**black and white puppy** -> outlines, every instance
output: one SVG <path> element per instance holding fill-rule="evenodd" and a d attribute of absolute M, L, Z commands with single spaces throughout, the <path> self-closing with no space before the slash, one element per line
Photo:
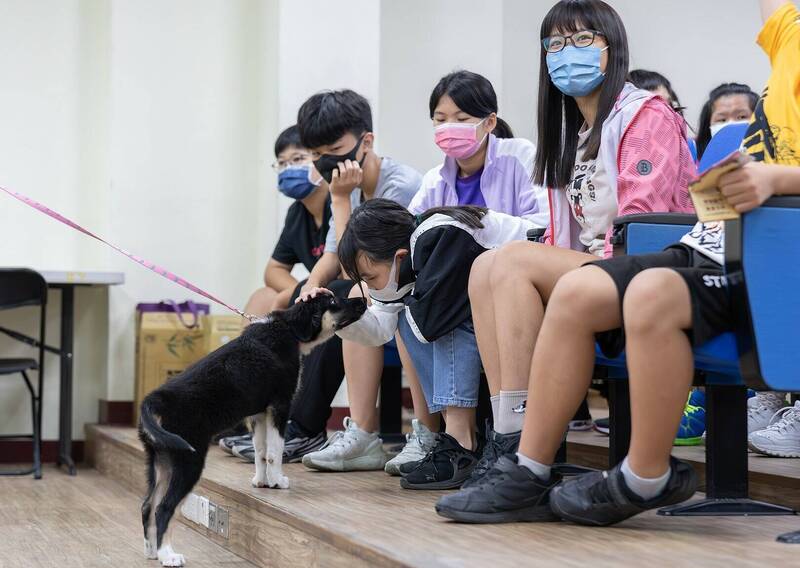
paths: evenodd
<path fill-rule="evenodd" d="M 185 558 L 172 550 L 168 528 L 175 510 L 200 478 L 211 438 L 216 434 L 232 427 L 246 417 L 254 417 L 255 475 L 251 483 L 256 487 L 288 488 L 288 480 L 282 473 L 283 438 L 292 399 L 297 389 L 300 371 L 300 357 L 333 336 L 336 331 L 358 320 L 367 308 L 363 298 L 340 299 L 324 294 L 280 312 L 274 312 L 264 319 L 247 327 L 241 336 L 208 355 L 149 394 L 142 402 L 139 435 L 147 454 L 149 488 L 142 507 L 146 557 L 161 560 L 162 566 L 184 566 Z"/>

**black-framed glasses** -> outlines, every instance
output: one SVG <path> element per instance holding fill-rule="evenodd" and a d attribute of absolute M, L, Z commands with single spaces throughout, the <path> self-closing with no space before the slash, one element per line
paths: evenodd
<path fill-rule="evenodd" d="M 543 39 L 542 43 L 547 53 L 556 53 L 562 50 L 566 47 L 568 41 L 572 43 L 575 48 L 585 48 L 591 46 L 594 42 L 596 36 L 604 36 L 604 33 L 594 30 L 581 30 L 567 36 L 561 35 L 553 35 Z"/>

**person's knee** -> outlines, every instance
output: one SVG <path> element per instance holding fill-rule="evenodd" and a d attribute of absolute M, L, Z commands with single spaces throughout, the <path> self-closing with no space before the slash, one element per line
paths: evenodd
<path fill-rule="evenodd" d="M 494 288 L 502 287 L 506 283 L 516 282 L 520 279 L 527 279 L 527 267 L 530 263 L 534 262 L 539 248 L 534 244 L 523 241 L 513 241 L 503 246 L 495 251 L 494 261 L 489 274 L 490 285 Z"/>
<path fill-rule="evenodd" d="M 480 255 L 473 263 L 470 272 L 468 287 L 469 296 L 471 300 L 484 301 L 490 292 L 490 279 L 496 251 L 492 250 Z"/>
<path fill-rule="evenodd" d="M 547 314 L 562 319 L 588 321 L 588 317 L 594 309 L 598 309 L 602 299 L 592 285 L 592 281 L 587 276 L 587 270 L 580 268 L 567 273 L 559 279 L 554 288 L 547 305 Z"/>
<path fill-rule="evenodd" d="M 668 329 L 685 327 L 689 322 L 684 321 L 690 311 L 688 291 L 685 284 L 679 274 L 670 269 L 657 268 L 643 271 L 632 279 L 626 290 L 623 305 L 623 311 L 626 330 L 628 334 L 646 334 Z"/>

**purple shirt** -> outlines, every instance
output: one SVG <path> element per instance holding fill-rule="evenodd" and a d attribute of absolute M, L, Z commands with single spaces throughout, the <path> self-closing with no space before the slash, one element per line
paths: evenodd
<path fill-rule="evenodd" d="M 537 227 L 547 227 L 549 223 L 549 200 L 547 190 L 532 183 L 532 173 L 536 147 L 529 141 L 522 139 L 498 139 L 490 133 L 486 157 L 480 178 L 480 189 L 476 192 L 489 209 L 499 212 L 528 219 Z M 455 206 L 461 203 L 478 203 L 477 200 L 468 201 L 457 188 L 458 180 L 458 165 L 454 159 L 445 156 L 444 163 L 430 170 L 423 178 L 421 187 L 407 208 L 414 214 L 420 214 L 433 207 Z"/>
<path fill-rule="evenodd" d="M 484 168 L 482 166 L 478 171 L 466 177 L 456 177 L 455 183 L 458 200 L 458 205 L 471 205 L 485 207 L 486 203 L 481 190 L 481 177 Z"/>

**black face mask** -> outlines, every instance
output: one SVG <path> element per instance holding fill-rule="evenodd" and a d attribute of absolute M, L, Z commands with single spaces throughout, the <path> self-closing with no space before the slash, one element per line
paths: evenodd
<path fill-rule="evenodd" d="M 338 168 L 338 163 L 343 163 L 347 160 L 355 161 L 357 152 L 361 146 L 364 136 L 363 134 L 352 150 L 346 154 L 340 155 L 326 154 L 322 154 L 318 159 L 313 161 L 314 167 L 320 174 L 327 183 L 331 183 L 333 171 Z M 366 154 L 358 164 L 362 167 Z"/>

